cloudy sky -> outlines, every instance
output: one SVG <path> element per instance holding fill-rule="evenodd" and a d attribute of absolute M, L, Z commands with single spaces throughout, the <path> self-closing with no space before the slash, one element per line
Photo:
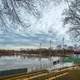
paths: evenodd
<path fill-rule="evenodd" d="M 44 47 L 49 47 L 49 43 L 51 39 L 53 46 L 58 45 L 56 44 L 61 44 L 62 42 L 63 36 L 65 39 L 65 43 L 71 44 L 71 41 L 68 33 L 65 32 L 69 29 L 68 28 L 63 26 L 63 18 L 64 16 L 62 15 L 63 11 L 67 6 L 65 2 L 60 0 L 33 0 L 34 2 L 35 3 L 30 3 L 29 1 L 29 6 L 31 7 L 27 7 L 25 3 L 23 3 L 20 1 L 12 2 L 11 4 L 10 0 L 0 0 L 0 48 L 15 48 L 20 47 L 18 48 L 27 47 L 33 47 L 31 48 L 39 47 L 39 45 L 41 42 Z M 18 18 L 15 18 L 18 16 L 19 17 L 21 24 L 18 22 L 17 21 Z M 13 9 L 15 9 L 17 16 L 11 11 L 15 11 Z M 4 3 L 4 1 L 7 1 L 7 3 Z M 11 0 L 13 1 L 15 0 Z M 29 0 L 25 0 L 27 1 Z M 13 2 L 13 6 L 12 5 Z M 14 8 L 12 7 L 14 6 Z M 6 5 L 7 4 L 9 5 Z M 7 8 L 4 8 L 5 7 Z"/>

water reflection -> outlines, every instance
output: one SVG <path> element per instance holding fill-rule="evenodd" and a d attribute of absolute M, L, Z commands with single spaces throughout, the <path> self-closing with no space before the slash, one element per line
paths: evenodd
<path fill-rule="evenodd" d="M 27 57 L 19 56 L 1 56 L 0 59 L 0 70 L 5 70 L 19 68 L 28 68 L 28 71 L 35 70 L 39 69 L 37 70 L 42 69 L 49 68 L 53 67 L 53 62 L 59 60 L 61 60 L 61 57 L 53 57 L 47 58 L 33 57 L 29 57 L 25 56 Z"/>

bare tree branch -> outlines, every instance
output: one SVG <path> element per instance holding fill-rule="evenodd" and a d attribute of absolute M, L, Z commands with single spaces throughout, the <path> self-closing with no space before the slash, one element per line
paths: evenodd
<path fill-rule="evenodd" d="M 65 12 L 66 14 L 65 13 L 64 23 L 65 25 L 69 23 L 71 26 L 69 31 L 72 35 L 73 33 L 73 36 L 75 36 L 77 40 L 77 36 L 78 38 L 80 35 L 80 1 L 79 0 L 75 0 L 70 2 L 67 0 L 66 3 L 67 1 L 68 9 L 67 8 Z M 69 5 L 69 3 L 70 3 L 70 4 Z M 66 11 L 67 11 L 67 12 L 66 13 Z M 74 34 L 74 33 L 75 33 L 76 34 Z"/>

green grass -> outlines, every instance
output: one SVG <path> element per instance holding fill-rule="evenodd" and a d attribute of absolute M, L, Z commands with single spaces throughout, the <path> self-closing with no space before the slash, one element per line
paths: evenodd
<path fill-rule="evenodd" d="M 66 75 L 55 79 L 56 80 L 80 80 L 80 70 L 68 70 L 69 74 Z M 53 73 L 51 74 L 49 74 L 45 76 L 39 77 L 32 80 L 44 80 L 51 77 L 55 76 L 55 74 Z M 57 74 L 59 74 L 58 72 Z M 65 72 L 66 72 L 66 71 L 65 70 Z"/>
<path fill-rule="evenodd" d="M 76 57 L 75 57 L 69 56 L 71 57 L 66 57 L 64 58 L 64 62 L 73 62 L 79 64 L 80 62 L 80 58 Z"/>
<path fill-rule="evenodd" d="M 50 73 L 49 74 L 47 70 L 43 70 L 38 72 L 47 73 L 48 73 L 48 74 L 44 76 L 38 77 L 31 80 L 44 80 L 54 76 L 57 75 L 67 72 L 68 72 L 70 73 L 65 76 L 54 79 L 57 80 L 80 80 L 80 70 L 78 69 L 74 70 L 67 70 L 62 72 L 54 73 L 55 72 Z M 33 73 L 37 73 L 35 72 L 30 73 L 26 74 L 29 76 L 33 76 L 34 75 L 32 74 L 37 75 Z M 3 80 L 5 80 L 4 78 Z M 2 79 L 1 78 L 1 80 L 2 80 Z M 15 80 L 16 80 L 16 79 L 15 78 Z"/>
<path fill-rule="evenodd" d="M 47 79 L 56 75 L 59 75 L 61 73 L 68 72 L 70 73 L 62 77 L 57 78 L 54 80 L 80 80 L 80 70 L 78 69 L 74 70 L 68 70 L 61 72 L 57 73 L 51 72 L 53 73 L 47 73 L 49 74 L 41 77 L 40 77 L 32 79 L 33 80 L 43 80 Z"/>
<path fill-rule="evenodd" d="M 68 75 L 66 76 L 61 77 L 56 79 L 57 80 L 80 80 L 80 70 L 70 70 Z"/>
<path fill-rule="evenodd" d="M 73 70 L 69 72 L 71 74 L 69 75 L 72 79 L 73 80 L 80 80 L 80 70 Z"/>

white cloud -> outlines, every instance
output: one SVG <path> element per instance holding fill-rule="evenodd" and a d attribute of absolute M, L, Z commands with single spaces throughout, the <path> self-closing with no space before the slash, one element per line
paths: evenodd
<path fill-rule="evenodd" d="M 61 3 L 54 5 L 56 4 L 52 1 L 51 3 L 50 0 L 48 0 L 49 4 L 47 3 L 45 4 L 46 6 L 47 7 L 43 6 L 37 6 L 40 4 L 36 4 L 39 11 L 40 11 L 41 15 L 42 16 L 38 19 L 34 16 L 31 14 L 27 12 L 28 11 L 24 9 L 26 8 L 20 7 L 16 8 L 17 13 L 20 19 L 26 26 L 24 27 L 18 24 L 14 24 L 16 25 L 16 27 L 15 29 L 13 25 L 12 28 L 10 24 L 12 23 L 8 24 L 10 29 L 13 29 L 13 32 L 6 35 L 3 35 L 5 36 L 2 38 L 6 39 L 4 38 L 5 37 L 8 37 L 6 38 L 10 40 L 6 41 L 6 40 L 3 41 L 4 44 L 6 42 L 7 44 L 5 45 L 9 46 L 8 45 L 16 46 L 17 41 L 19 43 L 17 44 L 21 44 L 18 46 L 24 45 L 25 42 L 27 47 L 28 46 L 29 46 L 29 44 L 27 45 L 28 44 L 26 43 L 30 43 L 30 47 L 32 43 L 32 47 L 33 45 L 34 44 L 38 45 L 38 44 L 43 41 L 43 44 L 45 40 L 46 43 L 44 44 L 49 44 L 49 40 L 51 40 L 55 43 L 53 44 L 56 44 L 56 37 L 60 43 L 63 37 L 65 37 L 65 39 L 66 44 L 68 40 L 69 42 L 69 36 L 70 35 L 66 34 L 66 30 L 67 32 L 68 28 L 63 27 L 62 18 L 62 14 L 65 7 L 67 7 L 65 3 L 63 2 L 65 1 L 59 2 Z M 27 29 L 26 25 L 27 26 L 30 25 Z M 12 44 L 10 43 L 9 42 L 9 41 L 13 43 Z M 12 33 L 12 37 L 11 35 Z M 16 36 L 17 34 L 17 38 Z M 1 43 L 1 39 L 0 41 Z M 13 44 L 14 42 L 14 45 Z"/>

